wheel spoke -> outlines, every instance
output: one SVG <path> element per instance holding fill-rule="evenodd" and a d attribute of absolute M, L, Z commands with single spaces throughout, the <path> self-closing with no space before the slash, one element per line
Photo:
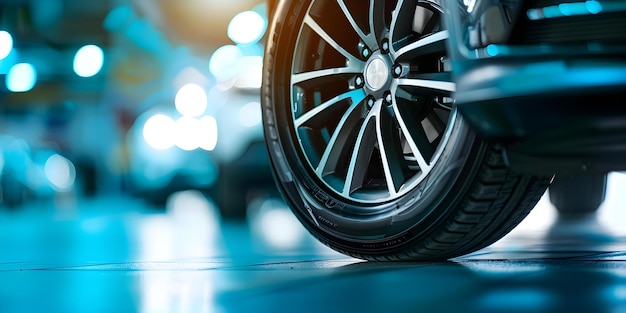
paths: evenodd
<path fill-rule="evenodd" d="M 346 67 L 334 68 L 305 72 L 292 75 L 292 84 L 296 85 L 305 82 L 317 79 L 325 79 L 331 76 L 335 75 L 352 74 L 356 74 L 361 72 L 359 69 L 358 64 L 352 66 Z"/>
<path fill-rule="evenodd" d="M 368 46 L 373 46 L 378 50 L 378 44 L 386 34 L 387 30 L 386 29 L 385 15 L 386 9 L 385 10 L 386 0 L 370 0 L 369 18 L 370 24 L 370 34 L 373 42 L 368 42 Z"/>
<path fill-rule="evenodd" d="M 427 138 L 425 131 L 420 127 L 421 123 L 408 113 L 404 112 L 400 109 L 401 105 L 394 105 L 394 111 L 396 119 L 411 151 L 411 152 L 415 157 L 419 167 L 424 172 L 430 168 L 430 160 L 434 154 L 434 150 Z"/>
<path fill-rule="evenodd" d="M 345 49 L 336 41 L 325 31 L 323 29 L 311 16 L 307 15 L 304 20 L 304 23 L 307 25 L 316 33 L 328 44 L 347 59 L 349 65 L 353 64 L 357 65 L 362 63 L 360 60 L 351 54 Z"/>
<path fill-rule="evenodd" d="M 362 89 L 357 89 L 355 90 L 349 91 L 339 95 L 317 106 L 296 119 L 294 125 L 297 128 L 301 127 L 319 115 L 324 111 L 330 108 L 334 105 L 346 99 L 350 99 L 353 106 L 362 102 L 365 97 L 365 94 Z"/>
<path fill-rule="evenodd" d="M 420 56 L 439 51 L 445 51 L 446 47 L 446 42 L 449 38 L 449 34 L 447 30 L 444 30 L 424 37 L 401 48 L 395 51 L 394 55 L 397 61 L 401 61 L 414 59 Z"/>
<path fill-rule="evenodd" d="M 411 1 L 399 0 L 394 10 L 391 21 L 390 28 L 390 39 L 395 44 L 391 47 L 392 52 L 396 42 L 403 42 L 410 32 L 410 29 L 407 29 L 406 25 L 411 25 L 413 17 L 413 13 L 415 6 L 415 1 Z"/>
<path fill-rule="evenodd" d="M 355 128 L 359 125 L 361 118 L 358 108 L 361 106 L 362 102 L 354 102 L 348 109 L 338 124 L 327 145 L 316 169 L 316 172 L 319 177 L 323 177 L 334 172 L 336 169 L 343 154 L 347 153 L 346 150 L 349 145 L 348 142 Z"/>
<path fill-rule="evenodd" d="M 401 165 L 405 163 L 404 156 L 402 153 L 402 149 L 395 126 L 393 123 L 391 114 L 383 110 L 377 119 L 377 125 L 378 145 L 384 173 L 389 192 L 391 196 L 395 195 L 405 181 L 404 171 Z"/>
<path fill-rule="evenodd" d="M 362 125 L 357 138 L 356 143 L 349 161 L 348 169 L 343 192 L 344 196 L 348 196 L 353 192 L 362 187 L 369 168 L 370 163 L 375 144 L 377 142 L 375 117 L 370 114 Z"/>
<path fill-rule="evenodd" d="M 434 95 L 444 95 L 448 96 L 456 91 L 456 84 L 451 81 L 451 74 L 444 72 L 445 73 L 428 74 L 414 75 L 413 77 L 409 78 L 398 79 L 396 83 L 398 88 L 409 87 L 429 92 Z"/>

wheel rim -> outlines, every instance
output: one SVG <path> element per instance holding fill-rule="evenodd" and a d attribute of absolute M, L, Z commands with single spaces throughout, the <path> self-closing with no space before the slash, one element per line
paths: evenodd
<path fill-rule="evenodd" d="M 447 31 L 442 29 L 442 10 L 433 2 L 370 0 L 369 4 L 361 0 L 313 0 L 306 13 L 297 38 L 291 73 L 291 94 L 292 130 L 298 141 L 299 152 L 306 160 L 315 176 L 340 197 L 359 203 L 377 204 L 397 199 L 423 182 L 440 158 L 442 150 L 449 138 L 450 130 L 455 118 L 452 95 L 455 89 L 446 52 Z"/>

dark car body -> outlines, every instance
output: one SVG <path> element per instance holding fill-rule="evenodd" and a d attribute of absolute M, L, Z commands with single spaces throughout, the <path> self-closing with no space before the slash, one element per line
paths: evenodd
<path fill-rule="evenodd" d="M 470 9 L 454 11 L 459 7 L 459 1 L 450 0 L 447 20 L 451 34 L 450 51 L 454 60 L 454 69 L 457 85 L 456 99 L 458 108 L 474 129 L 487 138 L 501 142 L 507 146 L 513 167 L 536 172 L 601 172 L 626 169 L 623 161 L 626 154 L 626 110 L 624 106 L 626 94 L 626 37 L 623 32 L 626 27 L 626 9 L 623 1 L 591 1 L 581 2 L 559 1 L 476 1 Z"/>
<path fill-rule="evenodd" d="M 511 166 L 518 170 L 535 173 L 568 173 L 603 172 L 626 169 L 626 117 L 626 37 L 623 31 L 626 27 L 626 1 L 601 2 L 595 1 L 580 2 L 535 0 L 527 1 L 469 1 L 470 9 L 463 1 L 449 0 L 444 3 L 447 7 L 446 22 L 450 31 L 449 51 L 454 63 L 454 73 L 457 86 L 455 98 L 457 108 L 476 131 L 486 138 L 502 143 L 507 149 Z M 268 0 L 270 20 L 280 1 Z"/>

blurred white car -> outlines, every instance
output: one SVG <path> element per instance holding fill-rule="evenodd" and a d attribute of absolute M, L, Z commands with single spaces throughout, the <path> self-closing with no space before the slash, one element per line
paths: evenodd
<path fill-rule="evenodd" d="M 196 84 L 185 84 L 175 92 L 164 93 L 157 97 L 145 112 L 139 116 L 128 134 L 127 145 L 129 156 L 129 179 L 134 193 L 160 205 L 164 204 L 168 196 L 177 191 L 188 190 L 199 190 L 207 193 L 216 201 L 224 216 L 244 216 L 248 200 L 246 195 L 257 186 L 261 189 L 273 190 L 273 184 L 263 138 L 258 90 L 234 87 L 228 88 L 221 86 L 203 86 Z"/>
<path fill-rule="evenodd" d="M 32 147 L 25 140 L 5 135 L 0 135 L 0 206 L 15 208 L 21 206 L 28 200 L 41 199 L 51 199 L 56 195 L 74 191 L 76 179 L 76 170 L 74 165 L 71 161 L 51 147 Z"/>

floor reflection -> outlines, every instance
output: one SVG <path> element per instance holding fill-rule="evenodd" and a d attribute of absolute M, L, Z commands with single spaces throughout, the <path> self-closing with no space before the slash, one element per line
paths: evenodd
<path fill-rule="evenodd" d="M 164 214 L 153 214 L 138 221 L 139 242 L 137 242 L 138 252 L 137 259 L 142 260 L 166 260 L 196 258 L 217 255 L 222 240 L 221 235 L 220 219 L 218 209 L 202 193 L 195 191 L 186 191 L 173 194 L 167 201 Z"/>
<path fill-rule="evenodd" d="M 626 312 L 626 230 L 623 226 L 625 197 L 621 191 L 626 184 L 626 174 L 611 174 L 605 203 L 596 215 L 565 218 L 558 215 L 545 197 L 522 224 L 499 242 L 473 254 L 441 263 L 373 263 L 349 258 L 332 251 L 315 241 L 294 218 L 281 200 L 269 198 L 252 201 L 248 211 L 248 221 L 224 221 L 213 201 L 204 194 L 191 191 L 174 194 L 163 208 L 155 208 L 135 199 L 118 197 L 79 200 L 59 208 L 33 204 L 18 211 L 0 211 L 0 312 L 309 312 L 381 311 L 458 312 Z"/>

